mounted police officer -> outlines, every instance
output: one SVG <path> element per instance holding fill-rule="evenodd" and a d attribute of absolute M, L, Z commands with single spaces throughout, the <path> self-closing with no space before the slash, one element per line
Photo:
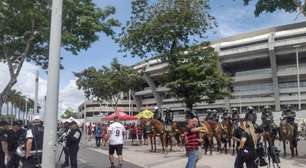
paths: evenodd
<path fill-rule="evenodd" d="M 173 120 L 173 111 L 170 110 L 172 109 L 167 109 L 165 113 L 165 121 L 166 129 L 169 130 L 171 129 L 171 127 Z"/>
<path fill-rule="evenodd" d="M 7 164 L 7 168 L 18 168 L 19 164 L 21 158 L 20 157 L 16 152 L 18 145 L 23 144 L 26 136 L 26 130 L 22 128 L 23 122 L 19 120 L 13 122 L 13 126 L 11 130 L 8 131 L 8 148 L 10 155 L 10 159 Z"/>
<path fill-rule="evenodd" d="M 225 120 L 226 120 L 230 119 L 230 115 L 228 110 L 226 109 L 225 109 L 222 115 L 222 119 Z"/>
<path fill-rule="evenodd" d="M 219 122 L 219 117 L 218 113 L 216 109 L 214 109 L 212 110 L 213 116 L 212 115 L 213 121 L 218 122 Z"/>
<path fill-rule="evenodd" d="M 297 124 L 295 122 L 296 112 L 292 110 L 290 105 L 287 105 L 285 109 L 282 113 L 283 120 L 287 121 L 286 122 L 294 127 L 294 137 L 297 138 L 297 133 L 298 129 L 297 131 L 298 127 Z"/>
<path fill-rule="evenodd" d="M 77 168 L 77 154 L 79 149 L 79 145 L 81 138 L 82 134 L 76 122 L 72 120 L 70 123 L 70 130 L 67 136 L 67 141 L 66 145 L 68 149 L 70 158 L 70 164 L 71 168 Z"/>
<path fill-rule="evenodd" d="M 43 139 L 44 130 L 43 126 L 43 122 L 37 114 L 35 117 L 34 115 L 32 122 L 32 126 L 31 128 L 27 130 L 26 137 L 25 150 L 26 148 L 25 159 L 23 163 L 23 168 L 40 168 L 41 166 L 42 155 Z"/>
<path fill-rule="evenodd" d="M 247 121 L 251 121 L 255 126 L 257 119 L 257 115 L 254 108 L 252 106 L 248 106 L 250 107 L 247 107 L 247 113 L 245 114 L 245 118 Z"/>
<path fill-rule="evenodd" d="M 231 118 L 235 126 L 236 125 L 238 128 L 238 123 L 240 118 L 239 113 L 237 108 L 233 108 L 232 111 L 232 113 Z"/>
<path fill-rule="evenodd" d="M 8 123 L 6 121 L 2 120 L 1 122 L 0 120 L 0 168 L 5 168 L 5 160 L 10 160 L 8 149 L 8 145 L 7 141 L 8 135 L 7 136 L 8 127 Z"/>
<path fill-rule="evenodd" d="M 262 127 L 265 128 L 266 128 L 272 125 L 273 123 L 274 125 L 273 115 L 272 111 L 270 107 L 271 106 L 265 106 L 261 116 L 262 122 Z"/>
<path fill-rule="evenodd" d="M 207 111 L 207 115 L 205 119 L 206 121 L 211 120 L 213 120 L 213 114 L 211 109 L 208 109 Z"/>

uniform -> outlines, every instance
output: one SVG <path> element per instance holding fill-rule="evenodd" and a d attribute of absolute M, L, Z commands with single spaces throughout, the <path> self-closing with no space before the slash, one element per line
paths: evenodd
<path fill-rule="evenodd" d="M 166 129 L 169 130 L 170 130 L 172 122 L 173 122 L 173 112 L 169 110 L 167 110 L 165 116 L 165 121 Z"/>
<path fill-rule="evenodd" d="M 69 152 L 70 160 L 70 164 L 71 168 L 77 168 L 77 154 L 79 149 L 79 145 L 81 138 L 82 134 L 80 130 L 77 128 L 71 128 L 67 137 L 67 145 L 66 143 Z"/>
<path fill-rule="evenodd" d="M 3 151 L 3 149 L 2 142 L 7 143 L 7 137 L 8 139 L 7 131 L 3 129 L 1 129 L 0 132 L 0 168 L 4 168 L 6 167 L 5 164 L 5 151 Z M 2 126 L 6 125 L 6 122 L 1 121 L 0 124 Z"/>
<path fill-rule="evenodd" d="M 69 129 L 67 126 L 64 126 L 60 131 L 60 138 L 59 142 L 64 144 L 63 147 L 63 151 L 65 155 L 65 161 L 62 167 L 66 167 L 69 166 L 69 151 L 66 144 L 67 137 Z"/>
<path fill-rule="evenodd" d="M 122 155 L 123 143 L 123 132 L 125 132 L 126 131 L 124 126 L 120 123 L 119 122 L 115 122 L 109 126 L 108 131 L 110 132 L 109 145 L 109 154 L 112 155 L 113 155 L 116 150 L 117 155 Z"/>
<path fill-rule="evenodd" d="M 12 129 L 8 131 L 8 148 L 10 155 L 11 159 L 7 164 L 7 168 L 18 168 L 19 164 L 21 158 L 17 155 L 16 150 L 18 146 L 19 145 L 24 143 L 26 136 L 26 130 L 22 128 L 15 130 Z M 19 125 L 18 123 L 18 126 L 21 126 L 21 124 Z M 16 124 L 15 122 L 14 124 Z"/>
<path fill-rule="evenodd" d="M 245 115 L 245 119 L 248 121 L 250 121 L 254 124 L 255 124 L 257 120 L 257 116 L 256 112 L 255 112 L 253 107 L 248 107 L 248 111 Z"/>
<path fill-rule="evenodd" d="M 23 163 L 23 168 L 31 168 L 40 167 L 40 166 L 42 159 L 42 155 L 43 139 L 44 129 L 42 125 L 36 125 L 34 124 L 31 129 L 27 130 L 26 137 L 26 145 L 29 139 L 32 139 L 32 149 L 30 150 L 32 155 L 25 159 Z"/>

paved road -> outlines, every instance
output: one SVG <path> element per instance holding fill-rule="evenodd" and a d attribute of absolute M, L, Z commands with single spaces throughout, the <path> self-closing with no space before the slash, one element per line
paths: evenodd
<path fill-rule="evenodd" d="M 85 146 L 81 146 L 80 149 L 78 156 L 78 160 L 79 168 L 109 168 L 110 166 L 108 158 L 108 156 L 104 154 L 94 151 L 90 149 Z M 124 168 L 142 168 L 138 166 L 127 162 L 124 162 L 123 165 Z M 116 159 L 115 165 L 117 165 L 117 161 Z M 63 158 L 62 161 L 63 163 Z"/>

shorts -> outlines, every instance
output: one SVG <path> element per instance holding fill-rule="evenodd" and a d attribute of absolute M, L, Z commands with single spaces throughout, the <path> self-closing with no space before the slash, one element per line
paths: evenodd
<path fill-rule="evenodd" d="M 122 155 L 123 145 L 124 144 L 120 144 L 116 145 L 109 145 L 109 154 L 112 155 L 113 155 L 116 150 L 116 152 L 117 155 Z"/>

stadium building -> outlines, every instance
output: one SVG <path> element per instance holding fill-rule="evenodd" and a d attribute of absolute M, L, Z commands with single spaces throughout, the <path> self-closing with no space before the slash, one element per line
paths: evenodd
<path fill-rule="evenodd" d="M 285 105 L 290 104 L 296 109 L 306 109 L 306 22 L 301 22 L 293 24 L 269 28 L 224 38 L 212 42 L 212 47 L 214 47 L 219 54 L 221 64 L 224 72 L 228 74 L 232 79 L 232 84 L 230 88 L 231 95 L 221 100 L 217 100 L 214 104 L 199 103 L 195 105 L 194 109 L 197 109 L 200 113 L 204 113 L 206 109 L 214 108 L 219 109 L 235 107 L 244 112 L 247 106 L 252 106 L 260 112 L 265 105 L 271 105 L 275 111 L 280 111 Z M 156 106 L 163 108 L 169 108 L 174 111 L 177 111 L 176 117 L 183 117 L 185 108 L 184 104 L 173 96 L 166 87 L 162 86 L 160 81 L 161 77 L 167 70 L 167 63 L 164 63 L 157 59 L 152 59 L 135 64 L 133 69 L 145 69 L 144 78 L 147 84 L 144 89 L 134 93 L 132 106 L 134 110 L 133 112 L 144 109 L 152 109 Z M 89 104 L 98 109 L 97 112 L 106 111 L 99 107 L 97 103 Z M 81 104 L 80 112 L 84 113 L 84 109 Z"/>

